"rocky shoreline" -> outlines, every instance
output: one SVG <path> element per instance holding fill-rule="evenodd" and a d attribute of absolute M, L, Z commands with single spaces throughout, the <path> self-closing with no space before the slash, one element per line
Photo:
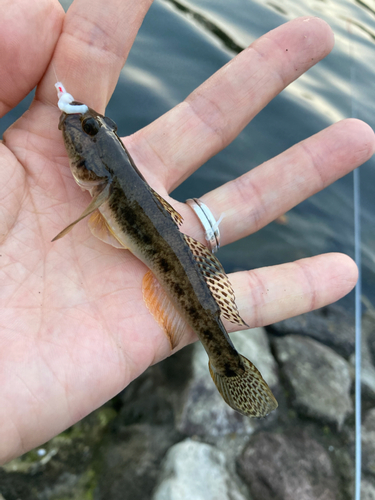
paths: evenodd
<path fill-rule="evenodd" d="M 354 320 L 335 305 L 269 326 L 230 335 L 238 350 L 254 362 L 272 389 L 279 402 L 279 408 L 265 419 L 251 420 L 233 411 L 222 400 L 209 376 L 206 354 L 199 343 L 189 346 L 170 358 L 150 368 L 114 399 L 74 426 L 41 447 L 0 468 L 0 500 L 105 500 L 319 500 L 348 500 L 353 497 L 354 475 L 354 417 L 353 413 L 354 349 Z M 375 500 L 375 312 L 367 311 L 363 320 L 362 377 L 363 405 L 363 461 L 362 500 Z"/>

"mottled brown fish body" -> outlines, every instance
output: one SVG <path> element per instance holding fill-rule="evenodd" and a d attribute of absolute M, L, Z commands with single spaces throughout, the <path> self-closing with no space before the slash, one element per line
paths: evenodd
<path fill-rule="evenodd" d="M 110 209 L 122 231 L 127 235 L 127 243 L 138 258 L 149 267 L 186 321 L 196 333 L 210 357 L 211 361 L 215 368 L 223 374 L 240 370 L 242 366 L 239 355 L 233 346 L 220 320 L 220 309 L 213 297 L 184 238 L 171 218 L 165 215 L 164 210 L 149 190 L 145 188 L 145 183 L 140 177 L 133 179 L 130 190 L 121 177 L 113 182 L 113 190 L 108 203 Z"/>
<path fill-rule="evenodd" d="M 204 246 L 179 231 L 178 226 L 183 218 L 150 187 L 135 165 L 116 132 L 116 126 L 112 121 L 90 109 L 86 114 L 62 114 L 59 126 L 62 130 L 74 178 L 80 186 L 90 191 L 93 196 L 92 202 L 78 220 L 99 209 L 103 221 L 100 234 L 90 225 L 95 235 L 110 243 L 110 239 L 128 249 L 151 270 L 145 278 L 143 283 L 145 302 L 159 324 L 163 327 L 170 339 L 172 348 L 177 344 L 188 326 L 197 334 L 209 357 L 210 373 L 225 401 L 236 410 L 250 416 L 263 416 L 277 407 L 277 402 L 256 368 L 236 351 L 221 321 L 221 315 L 238 324 L 244 324 L 238 313 L 234 300 L 234 293 L 221 265 Z M 73 223 L 57 237 L 63 235 L 73 227 Z"/>

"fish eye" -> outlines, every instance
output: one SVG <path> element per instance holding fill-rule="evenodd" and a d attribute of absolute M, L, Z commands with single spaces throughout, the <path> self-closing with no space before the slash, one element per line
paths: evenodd
<path fill-rule="evenodd" d="M 82 127 L 85 133 L 86 133 L 91 136 L 95 136 L 99 131 L 100 127 L 98 123 L 95 119 L 91 117 L 86 117 L 82 122 Z"/>

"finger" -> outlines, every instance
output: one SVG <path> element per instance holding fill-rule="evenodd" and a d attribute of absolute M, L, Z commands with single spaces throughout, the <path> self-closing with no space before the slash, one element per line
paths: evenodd
<path fill-rule="evenodd" d="M 125 62 L 135 37 L 152 0 L 114 0 L 104 3 L 100 0 L 75 0 L 67 12 L 62 33 L 54 53 L 53 63 L 58 76 L 64 84 L 68 92 L 72 94 L 74 98 L 81 101 L 100 112 L 103 112 L 114 90 L 121 70 Z M 51 66 L 37 92 L 37 98 L 45 102 L 56 105 L 56 92 L 54 86 L 56 79 L 54 70 Z"/>
<path fill-rule="evenodd" d="M 331 51 L 333 44 L 333 36 L 328 24 L 317 18 L 304 18 L 294 20 L 268 33 L 256 41 L 232 60 L 192 93 L 184 102 L 130 138 L 126 142 L 136 162 L 149 170 L 156 183 L 161 179 L 169 192 L 173 189 L 201 165 L 231 142 L 258 112 L 285 87 Z"/>
<path fill-rule="evenodd" d="M 0 62 L 0 117 L 5 114 L 19 103 L 38 83 L 45 71 L 54 49 L 60 33 L 64 14 L 62 7 L 57 0 L 39 0 L 31 5 L 29 0 L 0 0 L 0 7 Z"/>
<path fill-rule="evenodd" d="M 352 259 L 346 255 L 337 253 L 331 253 L 303 259 L 290 263 L 230 274 L 229 279 L 235 292 L 235 299 L 241 316 L 251 328 L 268 325 L 301 314 L 314 310 L 334 302 L 340 299 L 352 290 L 356 283 L 358 275 L 358 268 Z M 164 340 L 157 353 L 155 361 L 163 359 L 170 354 L 170 346 L 167 340 Z M 182 339 L 179 349 L 198 339 L 192 331 Z M 232 332 L 244 328 L 225 321 L 227 331 Z"/>
<path fill-rule="evenodd" d="M 231 274 L 230 280 L 236 293 L 236 301 L 241 315 L 250 327 L 265 326 L 284 319 L 317 309 L 340 299 L 352 290 L 356 283 L 358 275 L 358 268 L 352 259 L 346 255 L 337 253 L 329 253 L 299 260 L 291 263 Z M 231 331 L 239 329 L 232 326 Z"/>
<path fill-rule="evenodd" d="M 372 128 L 363 122 L 353 119 L 348 119 L 335 124 L 298 144 L 240 177 L 204 195 L 201 199 L 211 210 L 216 220 L 224 212 L 225 216 L 220 225 L 221 241 L 222 245 L 235 241 L 256 231 L 304 200 L 343 176 L 369 159 L 375 151 L 375 136 Z M 180 210 L 187 224 L 189 234 L 204 242 L 203 229 L 192 210 L 182 204 Z"/>

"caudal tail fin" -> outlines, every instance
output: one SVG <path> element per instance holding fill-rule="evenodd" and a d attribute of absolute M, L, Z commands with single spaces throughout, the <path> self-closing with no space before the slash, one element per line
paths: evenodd
<path fill-rule="evenodd" d="M 278 404 L 269 387 L 255 366 L 244 356 L 240 355 L 245 371 L 241 374 L 230 377 L 218 374 L 209 361 L 209 368 L 211 376 L 215 383 L 221 395 L 228 405 L 238 412 L 250 417 L 264 417 L 277 408 Z"/>

